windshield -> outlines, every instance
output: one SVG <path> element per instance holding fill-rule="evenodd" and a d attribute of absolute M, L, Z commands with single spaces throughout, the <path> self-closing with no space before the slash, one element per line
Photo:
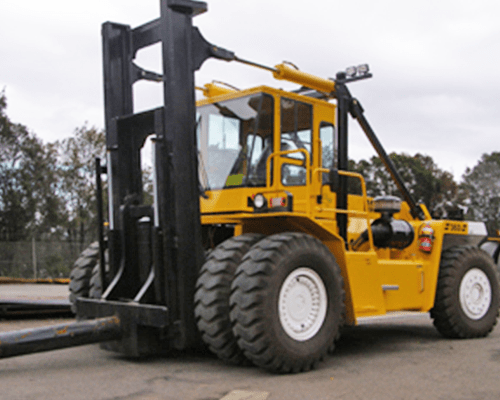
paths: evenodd
<path fill-rule="evenodd" d="M 273 149 L 273 97 L 266 94 L 257 94 L 203 106 L 197 108 L 197 134 L 199 157 L 199 166 L 200 182 L 204 190 L 211 190 L 232 187 L 255 186 L 266 186 L 266 162 Z"/>

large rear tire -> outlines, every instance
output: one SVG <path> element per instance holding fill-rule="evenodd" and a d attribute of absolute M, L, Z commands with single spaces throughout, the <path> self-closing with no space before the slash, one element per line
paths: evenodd
<path fill-rule="evenodd" d="M 244 234 L 229 239 L 218 245 L 209 255 L 207 260 L 200 270 L 199 277 L 197 281 L 195 297 L 195 316 L 198 328 L 202 336 L 203 341 L 208 345 L 209 349 L 221 359 L 232 364 L 240 365 L 249 363 L 239 348 L 232 331 L 229 315 L 229 301 L 231 284 L 235 272 L 243 257 L 254 244 L 265 236 L 258 234 Z"/>
<path fill-rule="evenodd" d="M 271 371 L 284 373 L 306 371 L 314 367 L 329 351 L 333 350 L 335 340 L 339 337 L 345 312 L 343 280 L 340 269 L 332 253 L 318 240 L 306 234 L 300 233 L 284 233 L 270 236 L 256 244 L 245 256 L 242 263 L 238 268 L 232 286 L 232 294 L 230 299 L 233 330 L 239 346 L 247 358 L 257 365 Z"/>
<path fill-rule="evenodd" d="M 434 324 L 438 331 L 444 336 L 452 338 L 474 338 L 487 336 L 492 330 L 496 323 L 499 314 L 500 296 L 498 271 L 490 256 L 482 250 L 471 246 L 457 246 L 444 251 L 442 255 L 434 308 L 431 311 L 431 316 L 434 320 Z"/>
<path fill-rule="evenodd" d="M 70 274 L 70 278 L 69 291 L 70 291 L 69 298 L 71 305 L 71 311 L 76 314 L 76 299 L 79 297 L 89 297 L 90 283 L 93 270 L 97 263 L 99 258 L 99 243 L 94 241 L 88 248 L 84 250 L 76 261 Z"/>

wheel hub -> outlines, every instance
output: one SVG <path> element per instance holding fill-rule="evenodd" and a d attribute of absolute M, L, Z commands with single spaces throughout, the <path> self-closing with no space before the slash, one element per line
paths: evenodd
<path fill-rule="evenodd" d="M 481 319 L 488 312 L 491 302 L 491 286 L 488 278 L 484 272 L 477 268 L 472 268 L 463 277 L 460 285 L 459 294 L 461 307 L 466 316 L 474 320 Z"/>
<path fill-rule="evenodd" d="M 327 307 L 327 294 L 326 289 L 320 276 L 313 270 L 309 268 L 298 268 L 291 273 L 284 281 L 280 291 L 278 304 L 280 321 L 281 325 L 286 333 L 293 339 L 300 341 L 304 341 L 313 337 L 320 329 L 325 319 Z"/>

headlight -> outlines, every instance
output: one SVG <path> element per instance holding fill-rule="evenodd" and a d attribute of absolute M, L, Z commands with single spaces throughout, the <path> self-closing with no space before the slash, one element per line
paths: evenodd
<path fill-rule="evenodd" d="M 262 208 L 266 205 L 266 201 L 265 197 L 261 194 L 257 194 L 253 199 L 254 207 L 258 209 Z"/>
<path fill-rule="evenodd" d="M 357 71 L 359 75 L 364 75 L 368 74 L 369 70 L 369 65 L 367 64 L 362 64 L 357 67 Z"/>
<path fill-rule="evenodd" d="M 351 66 L 346 69 L 346 75 L 351 78 L 353 78 L 357 73 L 357 68 L 355 66 Z"/>

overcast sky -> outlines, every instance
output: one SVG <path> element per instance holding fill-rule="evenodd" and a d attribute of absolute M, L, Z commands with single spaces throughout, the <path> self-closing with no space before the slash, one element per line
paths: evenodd
<path fill-rule="evenodd" d="M 360 101 L 368 118 L 388 152 L 424 153 L 432 156 L 438 166 L 460 178 L 467 167 L 473 167 L 484 152 L 500 151 L 500 2 L 496 0 L 428 0 L 412 1 L 390 0 L 311 0 L 208 0 L 208 12 L 195 18 L 194 22 L 208 41 L 235 52 L 238 56 L 272 66 L 286 60 L 294 62 L 302 70 L 324 77 L 330 77 L 349 66 L 368 62 L 375 78 L 351 84 L 351 91 Z M 100 27 L 102 22 L 111 21 L 137 26 L 159 16 L 159 0 L 0 0 L 0 90 L 4 87 L 8 102 L 7 113 L 12 120 L 23 124 L 47 142 L 66 138 L 85 123 L 100 128 L 104 126 L 103 117 Z M 273 80 L 269 72 L 209 59 L 196 75 L 196 83 L 201 85 L 214 79 L 224 81 L 241 88 L 262 84 L 288 88 L 294 86 Z M 135 88 L 136 111 L 158 106 L 161 98 L 159 85 L 140 83 Z M 374 154 L 359 130 L 352 129 L 350 158 L 368 158 Z M 160 70 L 159 50 L 157 46 L 139 53 L 137 63 L 149 69 Z"/>

